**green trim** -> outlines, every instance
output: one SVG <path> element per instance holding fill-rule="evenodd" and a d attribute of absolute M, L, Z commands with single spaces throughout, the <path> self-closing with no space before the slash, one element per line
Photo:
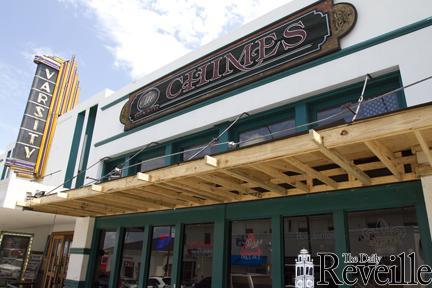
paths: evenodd
<path fill-rule="evenodd" d="M 89 255 L 91 254 L 91 248 L 70 248 L 69 251 L 70 254 L 74 254 Z"/>
<path fill-rule="evenodd" d="M 221 215 L 219 216 L 221 219 L 214 221 L 214 247 L 221 247 L 223 251 L 213 251 L 212 276 L 212 287 L 226 287 L 226 284 L 224 280 L 226 277 L 227 262 L 226 259 L 228 259 L 228 253 L 227 253 L 229 245 L 228 243 L 229 225 L 225 219 L 225 209 L 223 209 Z"/>
<path fill-rule="evenodd" d="M 92 247 L 90 255 L 86 273 L 86 288 L 91 288 L 93 283 L 94 275 L 97 257 L 97 253 L 100 240 L 101 232 L 100 230 L 97 230 L 95 225 L 94 224 L 93 230 L 93 234 L 91 247 Z"/>
<path fill-rule="evenodd" d="M 85 178 L 88 161 L 92 140 L 94 128 L 96 120 L 97 110 L 98 105 L 94 105 L 96 106 L 91 107 L 89 112 L 89 116 L 87 122 L 86 130 L 85 135 L 85 139 L 84 137 L 85 142 L 82 149 L 84 149 L 80 163 L 80 165 L 76 182 L 75 188 L 79 188 L 79 187 L 83 186 L 84 182 L 85 182 Z M 84 171 L 81 174 L 80 171 Z"/>
<path fill-rule="evenodd" d="M 65 279 L 63 288 L 64 287 L 67 288 L 85 288 L 86 286 L 86 281 L 79 281 L 67 279 Z"/>
<path fill-rule="evenodd" d="M 300 72 L 314 67 L 343 57 L 371 47 L 391 40 L 408 34 L 432 25 L 432 17 L 427 18 L 397 29 L 387 33 L 356 44 L 329 55 L 317 59 L 287 70 L 251 84 L 242 87 L 221 95 L 197 104 L 163 117 L 151 122 L 135 128 L 110 137 L 95 143 L 95 148 L 133 133 L 186 113 L 213 103 L 227 98 L 243 92 L 271 82 Z M 127 99 L 129 95 L 125 95 L 102 107 L 101 110 L 107 109 Z"/>
<path fill-rule="evenodd" d="M 346 213 L 342 210 L 336 210 L 333 214 L 333 219 L 335 235 L 335 247 L 336 253 L 339 257 L 339 259 L 343 259 L 342 256 L 343 253 L 347 253 L 349 251 L 349 245 L 348 226 L 346 217 Z M 338 277 L 339 276 L 341 280 L 344 266 L 344 263 L 340 263 L 340 264 L 337 268 Z"/>
<path fill-rule="evenodd" d="M 141 262 L 139 274 L 139 278 L 138 287 L 142 288 L 143 287 L 147 287 L 147 280 L 149 275 L 150 263 L 151 250 L 152 236 L 152 229 L 150 225 L 145 225 L 144 228 L 144 234 L 142 250 L 141 258 Z"/>
<path fill-rule="evenodd" d="M 171 283 L 172 287 L 175 287 L 180 286 L 181 271 L 182 265 L 182 249 L 184 229 L 184 225 L 180 223 L 177 223 L 175 227 L 175 237 L 174 242 L 173 259 L 171 275 Z"/>
<path fill-rule="evenodd" d="M 283 222 L 282 217 L 278 216 L 273 216 L 271 226 L 272 224 L 272 238 L 271 249 L 272 247 L 271 255 L 272 263 L 271 267 L 272 283 L 272 287 L 276 288 L 280 287 L 284 287 L 284 261 L 282 256 L 284 255 L 284 251 Z"/>
<path fill-rule="evenodd" d="M 125 232 L 125 228 L 121 227 L 117 227 L 114 249 L 112 260 L 110 268 L 109 287 L 117 287 L 117 284 L 119 277 L 121 266 L 121 261 L 123 246 Z"/>
<path fill-rule="evenodd" d="M 85 117 L 85 112 L 87 111 L 83 111 L 79 113 L 78 112 L 72 142 L 70 150 L 68 162 L 67 167 L 65 174 L 65 179 L 63 187 L 71 189 L 72 185 L 72 179 L 74 174 L 76 163 L 76 161 L 78 157 L 78 153 L 84 121 Z"/>

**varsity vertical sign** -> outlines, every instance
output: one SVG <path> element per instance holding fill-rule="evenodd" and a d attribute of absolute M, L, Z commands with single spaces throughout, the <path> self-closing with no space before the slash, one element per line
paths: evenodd
<path fill-rule="evenodd" d="M 60 67 L 50 66 L 46 63 L 38 62 L 38 64 L 23 118 L 13 156 L 14 166 L 19 167 L 19 173 L 29 174 L 29 176 L 33 174 L 41 144 L 47 119 L 50 112 L 50 107 Z"/>

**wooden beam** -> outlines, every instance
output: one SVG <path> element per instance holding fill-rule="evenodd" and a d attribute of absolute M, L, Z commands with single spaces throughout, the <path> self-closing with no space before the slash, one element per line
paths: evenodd
<path fill-rule="evenodd" d="M 327 176 L 311 167 L 305 164 L 296 158 L 294 157 L 289 157 L 291 158 L 287 158 L 283 159 L 283 160 L 292 165 L 296 167 L 313 178 L 315 178 L 328 185 L 335 189 L 336 189 L 338 185 L 336 181 Z"/>
<path fill-rule="evenodd" d="M 286 189 L 276 184 L 269 182 L 271 181 L 266 181 L 255 176 L 238 170 L 222 170 L 220 171 L 232 177 L 251 183 L 257 186 L 257 187 L 261 187 L 272 192 L 275 192 L 281 195 L 286 195 Z"/>
<path fill-rule="evenodd" d="M 292 177 L 289 176 L 285 174 L 281 171 L 273 167 L 262 164 L 258 164 L 260 165 L 251 166 L 251 168 L 258 170 L 270 176 L 270 177 L 280 179 L 284 181 L 294 187 L 300 189 L 300 190 L 305 192 L 309 192 L 307 185 L 302 182 L 298 181 L 293 181 Z"/>
<path fill-rule="evenodd" d="M 198 178 L 192 179 L 194 178 L 191 178 L 187 179 L 182 179 L 181 182 L 187 185 L 196 189 L 202 190 L 220 197 L 226 198 L 226 200 L 240 199 L 239 195 L 229 191 L 225 189 L 223 190 L 219 189 L 215 187 L 211 184 L 208 184 L 204 182 Z"/>
<path fill-rule="evenodd" d="M 432 166 L 432 153 L 424 137 L 421 132 L 422 131 L 416 130 L 414 132 L 417 139 L 421 147 L 423 152 L 424 152 L 426 157 L 428 161 L 430 166 Z"/>
<path fill-rule="evenodd" d="M 136 176 L 138 180 L 144 181 L 147 182 L 152 182 L 152 178 L 151 175 L 146 173 L 138 172 Z"/>
<path fill-rule="evenodd" d="M 242 185 L 230 180 L 214 175 L 202 175 L 197 177 L 205 181 L 219 185 L 228 189 L 234 190 L 240 192 L 238 193 L 247 194 L 255 194 L 258 192 L 257 191 L 247 187 L 243 186 Z"/>
<path fill-rule="evenodd" d="M 103 187 L 104 186 L 100 185 L 93 184 L 92 186 L 91 184 L 91 189 L 96 192 L 103 192 Z"/>
<path fill-rule="evenodd" d="M 131 190 L 124 190 L 122 193 L 129 195 L 134 199 L 138 199 L 139 200 L 148 202 L 162 206 L 171 208 L 175 208 L 177 204 L 184 204 L 184 202 L 182 201 L 176 201 L 168 199 L 167 199 L 161 195 L 153 195 L 152 197 L 151 193 L 145 192 L 141 190 L 142 191 L 135 189 Z"/>
<path fill-rule="evenodd" d="M 170 197 L 176 199 L 180 199 L 184 201 L 199 205 L 205 205 L 207 201 L 191 196 L 189 195 L 191 194 L 186 194 L 181 191 L 177 191 L 176 189 L 169 186 L 163 184 L 163 183 L 159 183 L 151 186 L 147 186 L 143 188 L 146 190 L 156 194 L 163 193 L 165 196 Z"/>
<path fill-rule="evenodd" d="M 392 152 L 384 145 L 377 140 L 373 140 L 369 141 L 364 142 L 368 148 L 375 154 L 391 173 L 399 180 L 402 178 L 400 173 L 397 168 L 396 162 L 397 164 L 397 162 Z"/>
<path fill-rule="evenodd" d="M 226 198 L 209 193 L 205 191 L 194 188 L 179 182 L 171 181 L 168 183 L 163 183 L 168 186 L 174 187 L 174 189 L 178 189 L 184 193 L 193 196 L 197 196 L 207 200 L 211 200 L 216 202 L 217 203 L 223 202 L 227 199 Z"/>
<path fill-rule="evenodd" d="M 215 158 L 211 156 L 207 155 L 206 154 L 205 159 L 206 164 L 214 167 L 218 167 L 218 159 Z"/>
<path fill-rule="evenodd" d="M 337 151 L 328 149 L 324 144 L 323 137 L 318 133 L 312 129 L 308 131 L 313 141 L 318 147 L 321 153 L 345 170 L 348 173 L 359 180 L 363 185 L 370 185 L 371 182 L 369 177 L 362 171 L 357 167 L 349 161 L 338 152 Z"/>
<path fill-rule="evenodd" d="M 188 206 L 189 202 L 175 197 L 170 197 L 170 196 L 160 192 L 159 193 L 155 192 L 152 192 L 145 187 L 145 189 L 140 189 L 138 188 L 130 190 L 125 190 L 124 193 L 140 196 L 150 199 L 157 200 L 162 200 L 162 201 L 176 205 L 183 205 Z"/>

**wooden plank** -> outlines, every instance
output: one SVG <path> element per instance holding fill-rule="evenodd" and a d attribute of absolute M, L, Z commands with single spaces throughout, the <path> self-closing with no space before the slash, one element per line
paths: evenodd
<path fill-rule="evenodd" d="M 138 196 L 136 196 L 122 192 L 117 192 L 115 195 L 115 200 L 123 199 L 126 203 L 127 200 L 130 203 L 141 205 L 144 207 L 155 209 L 164 208 L 173 208 L 173 206 L 166 203 L 162 203 L 161 201 L 151 200 L 147 200 L 142 198 Z"/>
<path fill-rule="evenodd" d="M 401 175 L 398 170 L 396 164 L 397 162 L 392 152 L 384 145 L 378 141 L 376 140 L 372 140 L 370 141 L 366 141 L 365 144 L 380 160 L 393 175 L 399 180 L 401 179 Z"/>
<path fill-rule="evenodd" d="M 134 189 L 132 190 L 125 190 L 121 192 L 124 194 L 130 195 L 133 199 L 137 199 L 141 201 L 144 201 L 170 208 L 174 208 L 179 204 L 184 204 L 184 202 L 182 201 L 175 201 L 167 199 L 161 195 L 153 195 L 152 197 L 151 193 L 144 193 L 143 191 L 139 191 L 139 190 Z M 178 203 L 173 203 L 176 202 Z"/>
<path fill-rule="evenodd" d="M 175 190 L 175 188 L 164 186 L 163 182 L 155 185 L 147 186 L 146 185 L 145 190 L 157 194 L 161 193 L 168 197 L 170 197 L 192 203 L 198 205 L 205 205 L 207 201 L 191 196 L 186 193 L 186 194 L 181 191 Z"/>
<path fill-rule="evenodd" d="M 91 189 L 94 191 L 99 192 L 103 192 L 103 187 L 104 186 L 100 185 L 93 184 L 92 186 L 91 184 Z"/>
<path fill-rule="evenodd" d="M 206 164 L 214 167 L 218 167 L 218 160 L 215 158 L 211 156 L 207 155 L 205 157 L 205 162 Z"/>
<path fill-rule="evenodd" d="M 182 200 L 175 197 L 171 197 L 166 195 L 166 194 L 161 192 L 157 193 L 158 192 L 152 192 L 148 190 L 147 186 L 146 189 L 139 189 L 127 190 L 123 191 L 123 192 L 128 194 L 133 193 L 134 195 L 143 196 L 146 198 L 153 199 L 159 199 L 165 202 L 170 203 L 176 205 L 187 205 L 185 206 L 191 205 L 189 201 Z"/>
<path fill-rule="evenodd" d="M 172 181 L 168 183 L 163 183 L 166 185 L 170 187 L 174 187 L 174 189 L 180 189 L 183 193 L 188 194 L 191 196 L 197 196 L 207 200 L 211 200 L 215 203 L 220 203 L 225 201 L 226 199 L 222 197 L 215 195 L 211 193 L 190 187 L 187 185 L 174 181 Z"/>
<path fill-rule="evenodd" d="M 321 153 L 338 165 L 342 168 L 349 174 L 356 178 L 364 185 L 370 185 L 371 182 L 369 177 L 362 171 L 357 167 L 346 159 L 337 151 L 328 149 L 324 144 L 323 137 L 314 130 L 312 129 L 308 132 L 313 141 L 318 147 Z"/>
<path fill-rule="evenodd" d="M 278 193 L 282 195 L 286 195 L 286 189 L 278 185 L 262 179 L 260 179 L 253 175 L 245 173 L 245 172 L 237 170 L 220 170 L 224 173 L 230 176 L 253 184 L 257 186 L 257 187 L 261 187 L 267 190 Z"/>
<path fill-rule="evenodd" d="M 144 181 L 147 182 L 152 182 L 152 178 L 151 175 L 146 173 L 138 172 L 136 176 L 138 180 Z"/>
<path fill-rule="evenodd" d="M 311 167 L 305 164 L 296 158 L 295 157 L 292 157 L 288 158 L 284 158 L 283 160 L 296 167 L 303 171 L 305 173 L 309 175 L 311 175 L 311 177 L 315 178 L 328 185 L 335 189 L 336 189 L 338 185 L 336 181 L 327 176 Z"/>
<path fill-rule="evenodd" d="M 258 170 L 268 175 L 273 178 L 277 178 L 280 179 L 286 183 L 287 183 L 305 192 L 309 192 L 307 185 L 299 181 L 293 181 L 293 178 L 285 174 L 281 171 L 273 167 L 262 164 L 258 164 L 260 165 L 251 166 L 251 168 Z"/>
<path fill-rule="evenodd" d="M 126 211 L 123 209 L 119 209 L 116 207 L 112 207 L 111 205 L 96 203 L 92 203 L 87 201 L 87 199 L 79 199 L 71 201 L 65 202 L 62 206 L 66 205 L 71 208 L 80 209 L 102 215 L 114 213 L 121 213 Z"/>
<path fill-rule="evenodd" d="M 224 190 L 220 189 L 219 189 L 211 184 L 206 183 L 201 180 L 202 179 L 196 178 L 188 178 L 182 180 L 181 183 L 183 183 L 187 185 L 196 189 L 203 190 L 209 193 L 213 194 L 217 196 L 226 198 L 226 200 L 240 199 L 239 195 L 229 191 L 225 189 Z"/>
<path fill-rule="evenodd" d="M 421 148 L 425 155 L 428 161 L 430 166 L 432 166 L 432 153 L 421 131 L 417 130 L 415 131 L 414 132 L 416 137 L 421 147 Z"/>
<path fill-rule="evenodd" d="M 215 175 L 202 175 L 197 177 L 205 181 L 219 185 L 226 188 L 227 189 L 235 190 L 243 194 L 254 194 L 258 192 L 250 188 L 246 187 L 234 182 Z"/>
<path fill-rule="evenodd" d="M 129 203 L 124 203 L 121 201 L 116 201 L 113 199 L 105 197 L 100 196 L 96 197 L 92 196 L 94 197 L 89 197 L 85 199 L 85 201 L 102 204 L 108 205 L 124 211 L 130 211 L 135 212 L 145 210 L 142 206 L 129 205 Z"/>

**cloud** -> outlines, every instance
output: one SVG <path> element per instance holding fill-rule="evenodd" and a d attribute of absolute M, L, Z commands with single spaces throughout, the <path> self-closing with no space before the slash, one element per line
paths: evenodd
<path fill-rule="evenodd" d="M 34 57 L 34 56 L 39 55 L 56 56 L 61 57 L 65 59 L 67 59 L 66 54 L 58 51 L 54 51 L 52 48 L 48 47 L 40 46 L 39 47 L 35 44 L 31 42 L 29 42 L 25 44 L 27 46 L 26 50 L 21 52 L 21 54 L 25 59 L 28 63 L 32 64 Z"/>
<path fill-rule="evenodd" d="M 58 0 L 75 9 L 81 9 L 85 15 L 95 18 L 98 34 L 114 57 L 116 66 L 127 70 L 134 79 L 151 72 L 195 49 L 211 41 L 237 27 L 289 1 L 290 0 L 206 0 L 179 0 L 175 1 L 157 0 L 142 1 L 138 0 Z"/>

